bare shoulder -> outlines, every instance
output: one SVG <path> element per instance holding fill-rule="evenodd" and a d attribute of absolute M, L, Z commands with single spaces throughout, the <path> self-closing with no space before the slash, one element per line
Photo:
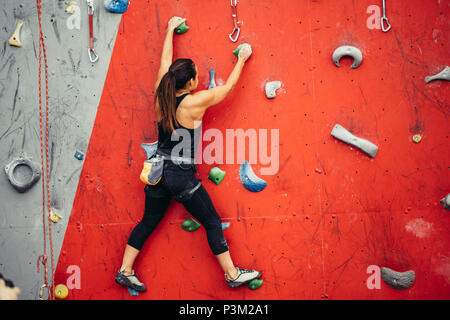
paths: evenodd
<path fill-rule="evenodd" d="M 209 103 L 213 100 L 214 94 L 210 91 L 212 90 L 200 90 L 190 95 L 184 100 L 186 100 L 186 104 L 187 106 L 196 107 L 208 107 Z"/>

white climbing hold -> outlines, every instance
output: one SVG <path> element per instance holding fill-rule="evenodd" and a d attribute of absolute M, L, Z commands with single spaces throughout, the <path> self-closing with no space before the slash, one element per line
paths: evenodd
<path fill-rule="evenodd" d="M 355 68 L 359 67 L 362 62 L 363 58 L 361 51 L 357 48 L 353 46 L 344 45 L 346 46 L 341 46 L 337 48 L 334 52 L 332 56 L 332 59 L 334 63 L 337 67 L 340 67 L 340 62 L 339 64 L 340 59 L 344 56 L 348 56 L 352 57 L 354 61 L 351 67 L 351 68 L 355 69 Z"/>
<path fill-rule="evenodd" d="M 378 147 L 376 145 L 369 141 L 355 136 L 339 124 L 336 124 L 332 130 L 331 135 L 337 139 L 342 141 L 361 150 L 372 158 L 374 158 L 378 151 Z"/>
<path fill-rule="evenodd" d="M 450 81 L 450 67 L 448 66 L 446 66 L 442 71 L 435 75 L 425 77 L 425 82 L 428 83 L 431 81 L 436 80 L 443 80 Z"/>
<path fill-rule="evenodd" d="M 440 201 L 445 209 L 450 210 L 450 193 L 448 194 L 442 199 Z"/>
<path fill-rule="evenodd" d="M 276 96 L 276 90 L 280 89 L 282 84 L 280 81 L 272 81 L 267 83 L 266 82 L 265 89 L 266 97 L 270 99 L 275 98 Z"/>
<path fill-rule="evenodd" d="M 67 18 L 66 23 L 66 25 L 69 30 L 77 29 L 79 30 L 81 26 L 81 13 L 80 8 L 75 1 L 71 1 L 66 8 L 66 12 L 72 14 Z"/>

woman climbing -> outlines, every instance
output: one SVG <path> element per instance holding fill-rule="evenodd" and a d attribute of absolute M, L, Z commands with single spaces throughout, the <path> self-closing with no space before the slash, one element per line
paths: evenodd
<path fill-rule="evenodd" d="M 131 288 L 137 291 L 145 291 L 146 287 L 137 277 L 133 269 L 133 265 L 144 243 L 159 223 L 168 207 L 172 197 L 183 205 L 194 218 L 198 220 L 205 229 L 209 246 L 225 274 L 225 279 L 230 288 L 237 287 L 261 276 L 260 272 L 253 270 L 248 270 L 234 266 L 227 243 L 222 232 L 221 219 L 216 211 L 206 190 L 195 174 L 197 168 L 194 162 L 198 139 L 203 115 L 208 108 L 221 102 L 231 93 L 239 78 L 245 63 L 252 53 L 249 45 L 240 50 L 237 63 L 228 78 L 225 84 L 208 90 L 202 90 L 192 93 L 198 87 L 198 70 L 192 59 L 178 59 L 172 63 L 173 55 L 173 31 L 186 20 L 174 16 L 169 22 L 163 46 L 160 67 L 154 88 L 155 96 L 155 111 L 158 124 L 158 147 L 157 154 L 165 158 L 161 180 L 155 185 L 146 185 L 145 190 L 145 210 L 141 222 L 134 228 L 129 237 L 124 254 L 122 264 L 116 276 L 115 281 L 120 284 Z M 185 140 L 187 134 L 188 148 L 182 149 L 178 157 L 173 156 L 173 149 Z M 174 134 L 179 137 L 184 136 L 181 142 L 173 138 Z"/>

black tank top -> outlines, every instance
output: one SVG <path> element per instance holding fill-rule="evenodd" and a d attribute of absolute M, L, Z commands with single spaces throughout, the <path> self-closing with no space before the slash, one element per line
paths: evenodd
<path fill-rule="evenodd" d="M 165 153 L 170 155 L 174 147 L 179 143 L 183 142 L 183 134 L 186 134 L 186 130 L 189 134 L 190 138 L 190 146 L 191 154 L 184 154 L 183 148 L 180 149 L 180 152 L 175 152 L 174 156 L 187 157 L 194 159 L 196 154 L 202 127 L 202 125 L 194 129 L 190 129 L 180 125 L 180 127 L 176 128 L 178 136 L 174 133 L 174 141 L 171 140 L 172 132 L 168 132 L 164 130 L 160 122 L 158 122 L 158 149 Z M 181 102 L 188 94 L 185 94 L 176 98 L 176 109 Z"/>

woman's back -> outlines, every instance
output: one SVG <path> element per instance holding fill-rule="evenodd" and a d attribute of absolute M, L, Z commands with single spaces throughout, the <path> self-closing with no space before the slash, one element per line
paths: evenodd
<path fill-rule="evenodd" d="M 194 158 L 197 151 L 200 136 L 201 136 L 202 125 L 198 126 L 193 129 L 187 128 L 181 125 L 177 128 L 176 128 L 175 132 L 170 132 L 164 129 L 161 123 L 162 122 L 158 122 L 158 149 L 163 152 L 170 155 L 175 147 L 177 146 L 177 150 L 175 150 L 179 152 L 173 155 L 177 156 L 189 158 Z M 178 108 L 180 104 L 187 95 L 190 95 L 187 93 L 176 98 L 176 108 Z M 190 149 L 190 152 L 186 151 Z M 177 144 L 181 143 L 181 145 Z"/>

